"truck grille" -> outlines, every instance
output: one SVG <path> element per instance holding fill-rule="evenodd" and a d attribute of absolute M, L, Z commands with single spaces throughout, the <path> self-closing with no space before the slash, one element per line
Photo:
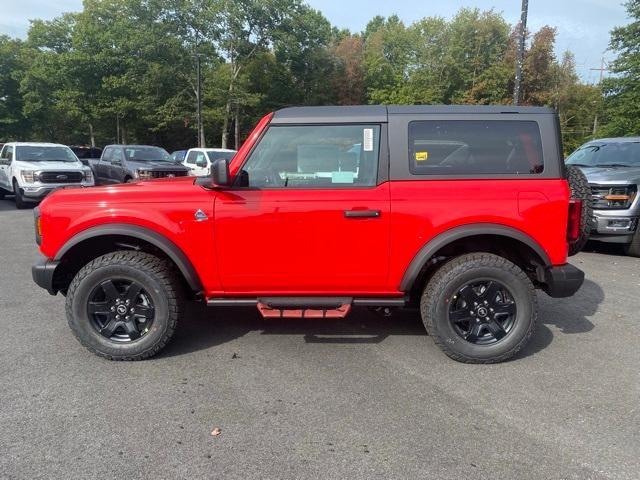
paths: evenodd
<path fill-rule="evenodd" d="M 179 177 L 186 176 L 188 172 L 186 171 L 181 170 L 171 171 L 157 171 L 151 170 L 150 173 L 152 178 L 158 178 L 175 177 Z"/>
<path fill-rule="evenodd" d="M 62 171 L 58 172 L 52 171 L 48 171 L 46 172 L 41 172 L 39 176 L 40 182 L 45 183 L 59 184 L 76 183 L 81 183 L 83 176 L 82 172 L 66 172 Z"/>
<path fill-rule="evenodd" d="M 626 209 L 630 207 L 637 192 L 634 185 L 591 185 L 592 197 L 592 208 L 601 210 Z"/>

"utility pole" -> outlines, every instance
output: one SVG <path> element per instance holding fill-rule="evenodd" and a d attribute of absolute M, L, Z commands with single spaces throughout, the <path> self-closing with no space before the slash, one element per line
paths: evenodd
<path fill-rule="evenodd" d="M 522 0 L 521 11 L 521 19 L 519 25 L 517 52 L 516 56 L 515 77 L 513 100 L 514 105 L 519 105 L 520 100 L 522 76 L 526 30 L 528 10 L 528 0 Z"/>
<path fill-rule="evenodd" d="M 600 58 L 601 60 L 600 68 L 590 68 L 591 71 L 599 71 L 599 82 L 598 84 L 602 90 L 602 84 L 604 72 L 608 70 L 608 66 L 605 61 L 604 56 Z M 592 135 L 595 136 L 597 131 L 598 123 L 598 116 L 596 111 L 594 119 Z"/>
<path fill-rule="evenodd" d="M 200 54 L 196 52 L 196 68 L 197 74 L 196 89 L 197 111 L 197 132 L 198 140 L 197 138 L 198 147 L 204 148 L 203 130 L 202 119 L 202 106 L 201 95 L 202 91 L 201 74 L 201 69 Z"/>

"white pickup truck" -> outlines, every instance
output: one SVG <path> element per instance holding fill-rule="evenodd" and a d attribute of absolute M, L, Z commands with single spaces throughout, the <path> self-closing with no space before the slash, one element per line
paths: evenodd
<path fill-rule="evenodd" d="M 235 155 L 236 151 L 232 150 L 217 148 L 192 148 L 187 151 L 184 159 L 183 164 L 190 169 L 190 175 L 199 176 L 206 176 L 210 174 L 210 167 L 213 162 L 218 159 L 224 159 L 228 161 Z"/>
<path fill-rule="evenodd" d="M 0 200 L 7 194 L 14 194 L 17 208 L 27 208 L 30 203 L 40 201 L 48 194 L 58 188 L 72 185 L 83 186 L 94 186 L 94 179 L 91 169 L 87 166 L 83 165 L 70 148 L 61 144 L 12 142 L 4 145 L 0 153 Z"/>

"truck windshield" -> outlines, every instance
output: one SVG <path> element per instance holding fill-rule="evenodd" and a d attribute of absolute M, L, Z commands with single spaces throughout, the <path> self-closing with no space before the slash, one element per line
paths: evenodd
<path fill-rule="evenodd" d="M 594 144 L 588 145 L 580 148 L 567 158 L 566 164 L 587 167 L 640 167 L 640 142 L 616 142 L 618 143 Z"/>
<path fill-rule="evenodd" d="M 223 152 L 218 151 L 214 150 L 207 150 L 207 152 L 209 159 L 213 162 L 218 159 L 231 160 L 234 156 L 236 152 L 235 151 Z"/>
<path fill-rule="evenodd" d="M 43 162 L 49 162 L 53 161 L 64 162 L 78 162 L 77 158 L 69 148 L 62 146 L 26 146 L 18 145 L 16 148 L 16 160 L 22 161 Z"/>
<path fill-rule="evenodd" d="M 172 162 L 174 161 L 166 150 L 159 147 L 147 146 L 137 146 L 133 147 L 125 147 L 124 151 L 127 159 L 133 161 L 150 162 L 163 161 Z"/>

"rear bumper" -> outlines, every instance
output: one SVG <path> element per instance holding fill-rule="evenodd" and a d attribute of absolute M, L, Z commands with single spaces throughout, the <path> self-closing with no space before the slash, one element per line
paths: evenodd
<path fill-rule="evenodd" d="M 32 276 L 35 283 L 42 288 L 48 291 L 52 295 L 56 295 L 57 293 L 53 286 L 53 278 L 55 270 L 60 262 L 41 256 L 32 267 Z"/>
<path fill-rule="evenodd" d="M 545 281 L 543 289 L 549 296 L 556 298 L 568 297 L 574 295 L 582 285 L 584 281 L 584 272 L 569 263 L 564 265 L 550 267 L 545 270 Z"/>

